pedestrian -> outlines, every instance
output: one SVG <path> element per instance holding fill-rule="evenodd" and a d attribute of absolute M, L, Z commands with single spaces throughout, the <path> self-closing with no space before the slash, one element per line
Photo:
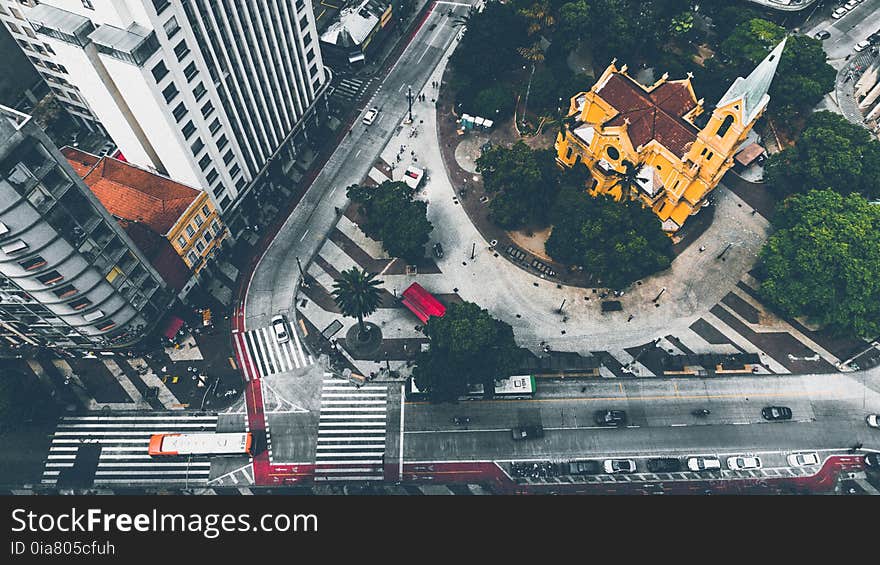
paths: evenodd
<path fill-rule="evenodd" d="M 633 315 L 629 315 L 629 318 L 628 316 L 627 322 L 630 322 L 634 317 Z"/>
<path fill-rule="evenodd" d="M 753 215 L 754 216 L 757 212 L 756 208 L 755 210 L 754 208 L 751 213 L 751 215 Z"/>
<path fill-rule="evenodd" d="M 705 251 L 706 247 L 705 246 L 701 246 L 699 249 L 699 253 L 700 251 L 701 253 Z"/>

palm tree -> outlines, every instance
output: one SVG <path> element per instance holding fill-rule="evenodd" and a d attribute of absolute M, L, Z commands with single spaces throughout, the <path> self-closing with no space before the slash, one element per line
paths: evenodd
<path fill-rule="evenodd" d="M 452 21 L 452 27 L 459 28 L 467 28 L 468 24 L 472 21 L 476 14 L 480 13 L 480 9 L 472 5 L 468 10 L 466 14 L 462 16 L 456 16 Z"/>
<path fill-rule="evenodd" d="M 624 172 L 614 170 L 614 174 L 618 179 L 611 188 L 620 186 L 622 197 L 628 197 L 633 190 L 638 190 L 640 183 L 646 183 L 648 179 L 640 177 L 639 174 L 644 166 L 643 163 L 634 164 L 628 160 L 624 159 L 622 163 L 624 167 Z"/>
<path fill-rule="evenodd" d="M 555 20 L 548 1 L 537 2 L 526 9 L 520 10 L 520 15 L 524 17 L 528 23 L 527 33 L 533 40 L 531 44 L 518 49 L 519 54 L 526 60 L 531 62 L 531 70 L 523 106 L 523 122 L 525 119 L 531 84 L 536 64 L 545 59 L 543 46 L 541 42 L 543 34 L 554 26 Z"/>
<path fill-rule="evenodd" d="M 380 292 L 381 280 L 375 280 L 376 274 L 354 267 L 341 273 L 339 278 L 334 281 L 332 294 L 337 305 L 345 316 L 357 318 L 359 330 L 358 338 L 362 340 L 366 338 L 368 331 L 364 323 L 363 318 L 375 312 L 378 308 L 381 301 Z"/>

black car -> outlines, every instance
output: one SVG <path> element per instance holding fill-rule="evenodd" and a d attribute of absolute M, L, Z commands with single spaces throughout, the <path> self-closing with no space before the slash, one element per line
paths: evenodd
<path fill-rule="evenodd" d="M 616 427 L 626 425 L 626 412 L 621 410 L 601 410 L 594 413 L 594 420 L 597 425 L 608 427 Z"/>
<path fill-rule="evenodd" d="M 569 461 L 568 468 L 568 474 L 573 475 L 596 474 L 601 473 L 601 467 L 599 461 L 585 460 Z"/>
<path fill-rule="evenodd" d="M 880 453 L 870 453 L 864 456 L 864 461 L 866 468 L 875 471 L 880 471 Z"/>
<path fill-rule="evenodd" d="M 880 43 L 880 31 L 878 31 L 868 37 L 868 41 L 873 45 Z"/>
<path fill-rule="evenodd" d="M 444 254 L 443 248 L 441 244 L 442 243 L 436 242 L 433 247 L 433 251 L 434 255 L 438 258 L 443 258 Z"/>
<path fill-rule="evenodd" d="M 832 35 L 826 30 L 821 30 L 814 35 L 815 38 L 819 40 L 824 40 L 830 37 Z"/>
<path fill-rule="evenodd" d="M 678 459 L 672 458 L 657 458 L 647 460 L 647 467 L 649 471 L 657 473 L 660 472 L 678 472 L 681 468 L 681 463 Z"/>
<path fill-rule="evenodd" d="M 763 418 L 770 421 L 789 420 L 792 418 L 792 411 L 790 408 L 782 406 L 770 406 L 762 409 L 761 413 Z"/>
<path fill-rule="evenodd" d="M 544 437 L 544 431 L 542 425 L 532 425 L 530 426 L 522 426 L 514 428 L 511 432 L 513 441 L 514 440 L 538 439 Z"/>

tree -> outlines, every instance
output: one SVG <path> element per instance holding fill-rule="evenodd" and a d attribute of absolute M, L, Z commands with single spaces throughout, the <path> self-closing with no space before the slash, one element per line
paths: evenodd
<path fill-rule="evenodd" d="M 6 369 L 0 379 L 0 432 L 5 432 L 19 428 L 36 420 L 47 420 L 54 417 L 57 412 L 57 408 L 46 391 L 36 379 L 16 370 Z"/>
<path fill-rule="evenodd" d="M 479 91 L 476 96 L 472 104 L 466 109 L 471 110 L 475 115 L 495 120 L 506 118 L 513 113 L 515 101 L 513 94 L 509 89 L 499 85 L 494 85 Z"/>
<path fill-rule="evenodd" d="M 766 300 L 785 314 L 793 316 L 807 316 L 839 334 L 852 334 L 873 339 L 880 331 L 880 220 L 880 206 L 873 205 L 858 194 L 843 195 L 828 189 L 812 191 L 790 197 L 774 217 L 775 233 L 771 235 L 761 252 L 762 270 L 766 276 L 759 291 Z"/>
<path fill-rule="evenodd" d="M 449 60 L 456 72 L 470 88 L 475 90 L 482 86 L 491 84 L 508 71 L 520 64 L 521 59 L 517 49 L 527 42 L 526 25 L 522 17 L 518 15 L 512 6 L 495 0 L 491 0 L 484 5 L 483 10 L 476 13 L 468 13 L 465 33 L 460 43 Z"/>
<path fill-rule="evenodd" d="M 621 172 L 614 169 L 613 173 L 617 180 L 612 187 L 620 187 L 621 193 L 623 199 L 629 200 L 632 193 L 638 191 L 640 183 L 646 182 L 649 180 L 639 176 L 644 165 L 643 163 L 635 164 L 624 158 L 622 162 L 625 171 Z"/>
<path fill-rule="evenodd" d="M 473 303 L 465 302 L 450 305 L 443 317 L 430 317 L 425 330 L 430 340 L 430 350 L 419 355 L 413 373 L 417 388 L 427 392 L 434 402 L 453 401 L 466 392 L 469 385 L 482 384 L 487 396 L 491 396 L 495 381 L 510 377 L 518 367 L 519 351 L 510 325 L 496 319 L 486 310 Z"/>
<path fill-rule="evenodd" d="M 822 110 L 811 115 L 795 145 L 773 155 L 768 159 L 765 170 L 765 183 L 781 197 L 796 193 L 801 193 L 813 188 L 829 188 L 844 194 L 857 192 L 869 199 L 880 199 L 880 144 L 863 128 L 850 122 L 840 115 Z"/>
<path fill-rule="evenodd" d="M 477 171 L 482 174 L 484 189 L 490 193 L 499 193 L 490 206 L 490 216 L 496 223 L 508 229 L 518 228 L 531 223 L 545 226 L 549 218 L 549 211 L 558 189 L 558 170 L 555 164 L 555 153 L 551 150 L 533 150 L 521 141 L 511 147 L 495 146 L 484 152 L 476 161 Z"/>
<path fill-rule="evenodd" d="M 671 239 L 662 231 L 660 221 L 650 209 L 643 208 L 640 203 L 627 200 L 616 202 L 611 196 L 605 195 L 593 198 L 583 191 L 583 183 L 571 182 L 561 190 L 553 214 L 553 230 L 544 247 L 554 259 L 569 264 L 582 266 L 610 288 L 621 289 L 638 279 L 668 268 L 673 257 Z"/>
<path fill-rule="evenodd" d="M 357 318 L 358 322 L 358 335 L 360 339 L 364 340 L 369 333 L 364 323 L 363 318 L 370 315 L 376 311 L 381 303 L 380 288 L 382 281 L 376 279 L 376 274 L 354 267 L 340 273 L 340 278 L 334 281 L 332 294 L 337 305 L 345 316 Z"/>
<path fill-rule="evenodd" d="M 427 218 L 427 203 L 414 199 L 415 190 L 402 182 L 387 181 L 376 187 L 366 187 L 354 185 L 348 188 L 347 195 L 353 201 L 360 204 L 366 220 L 361 226 L 365 234 L 374 239 L 381 241 L 384 249 L 391 255 L 413 263 L 423 258 L 426 245 L 433 227 Z"/>
<path fill-rule="evenodd" d="M 589 30 L 592 25 L 592 9 L 585 0 L 578 0 L 562 5 L 559 11 L 558 23 L 553 36 L 553 41 L 557 41 L 562 43 L 564 52 L 569 52 L 577 48 L 584 37 L 588 34 Z"/>

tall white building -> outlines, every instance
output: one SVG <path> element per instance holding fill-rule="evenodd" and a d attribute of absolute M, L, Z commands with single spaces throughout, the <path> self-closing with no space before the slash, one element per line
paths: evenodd
<path fill-rule="evenodd" d="M 329 77 L 322 64 L 311 0 L 43 0 L 36 6 L 20 10 L 41 42 L 51 50 L 54 62 L 69 71 L 67 76 L 128 161 L 155 170 L 185 184 L 205 188 L 222 213 L 232 209 L 277 156 L 283 164 L 292 161 L 309 136 L 309 130 L 326 110 L 326 93 Z"/>

